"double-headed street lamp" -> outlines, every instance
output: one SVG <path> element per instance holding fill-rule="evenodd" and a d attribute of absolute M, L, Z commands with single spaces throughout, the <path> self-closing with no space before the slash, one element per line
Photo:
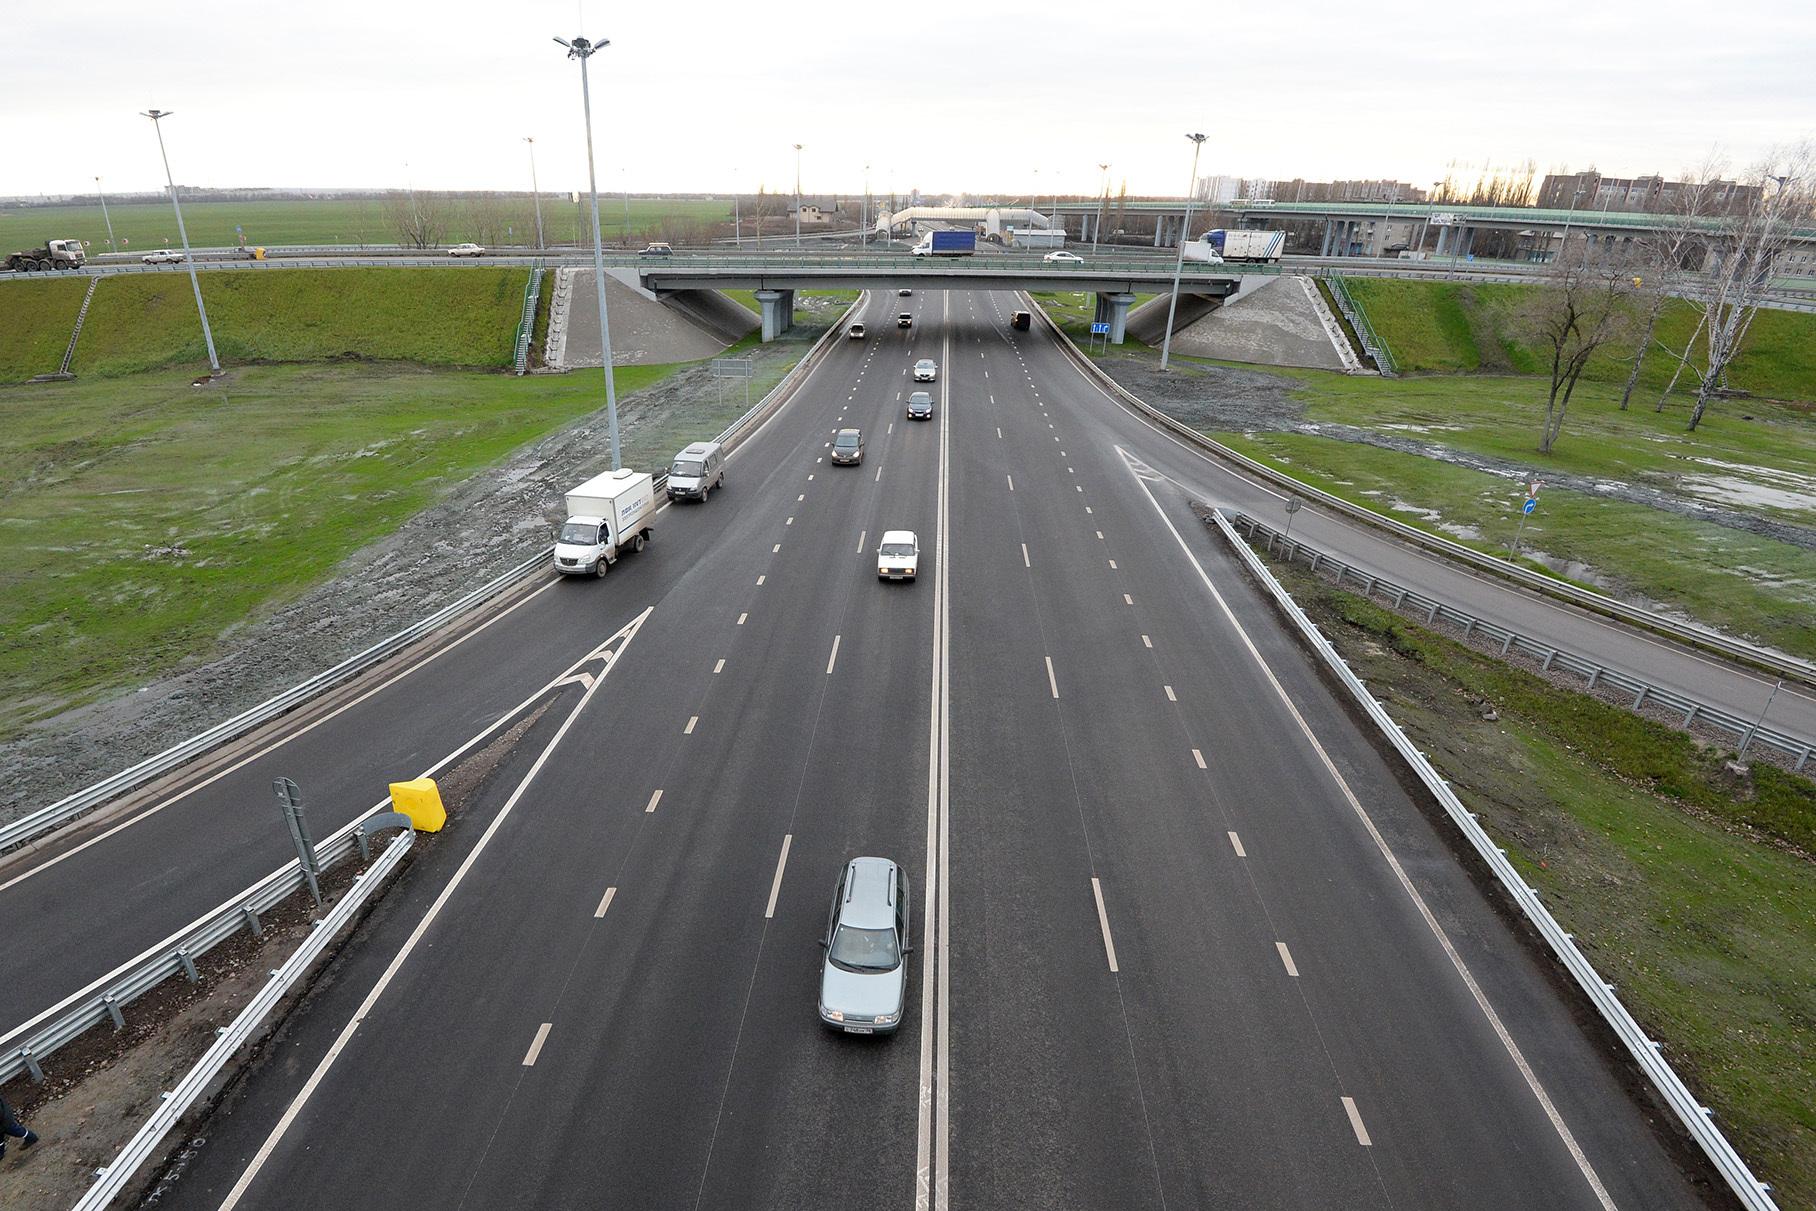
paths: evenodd
<path fill-rule="evenodd" d="M 172 115 L 172 111 L 152 110 L 141 113 L 152 120 L 158 137 L 161 158 L 164 165 L 185 259 L 191 281 L 212 373 L 219 374 L 221 368 L 217 357 L 193 259 L 190 250 L 173 177 L 169 167 L 167 154 L 161 132 L 161 118 Z"/>
<path fill-rule="evenodd" d="M 553 40 L 567 49 L 567 58 L 579 60 L 581 69 L 590 194 L 596 289 L 607 403 L 609 440 L 613 471 L 621 468 L 621 462 L 615 394 L 614 368 L 609 329 L 599 209 L 590 114 L 590 92 L 587 63 L 591 55 L 609 45 L 609 40 L 590 41 L 582 37 L 566 40 L 558 37 Z"/>
<path fill-rule="evenodd" d="M 1180 231 L 1174 278 L 1165 332 L 1160 367 L 1163 372 L 1167 369 L 1170 352 L 1170 342 L 1177 306 L 1183 261 L 1183 250 L 1189 234 L 1190 220 L 1197 181 L 1197 168 L 1202 145 L 1209 137 L 1201 133 L 1190 133 L 1186 136 L 1194 145 L 1192 171 L 1186 196 L 1185 214 Z"/>
<path fill-rule="evenodd" d="M 537 241 L 538 251 L 545 250 L 543 221 L 540 206 L 540 195 L 537 180 L 534 153 L 534 137 L 524 137 L 523 141 L 528 145 L 532 180 Z"/>

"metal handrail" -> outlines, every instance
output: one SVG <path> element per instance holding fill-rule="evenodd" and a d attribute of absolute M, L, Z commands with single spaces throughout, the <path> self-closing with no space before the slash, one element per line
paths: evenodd
<path fill-rule="evenodd" d="M 1364 349 L 1375 362 L 1378 370 L 1386 377 L 1397 374 L 1397 367 L 1386 343 L 1373 328 L 1360 301 L 1353 297 L 1342 275 L 1333 273 L 1324 276 L 1340 309 L 1356 331 Z"/>
<path fill-rule="evenodd" d="M 1712 1112 L 1691 1092 L 1662 1053 L 1662 1044 L 1649 1037 L 1616 994 L 1540 900 L 1538 890 L 1528 884 L 1447 783 L 1233 528 L 1220 510 L 1213 510 L 1212 518 L 1229 545 L 1426 788 L 1589 999 L 1743 1205 L 1753 1211 L 1777 1211 L 1768 1185 L 1760 1181 L 1712 1119 Z"/>

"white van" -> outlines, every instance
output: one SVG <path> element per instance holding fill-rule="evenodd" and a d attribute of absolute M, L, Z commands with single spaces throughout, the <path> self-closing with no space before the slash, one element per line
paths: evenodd
<path fill-rule="evenodd" d="M 724 487 L 724 450 L 719 442 L 697 442 L 689 445 L 676 455 L 669 468 L 667 482 L 667 494 L 670 501 L 694 499 L 704 503 L 711 489 Z"/>

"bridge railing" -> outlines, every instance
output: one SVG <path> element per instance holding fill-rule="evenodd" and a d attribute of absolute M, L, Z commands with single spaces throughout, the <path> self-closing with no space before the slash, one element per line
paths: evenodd
<path fill-rule="evenodd" d="M 1394 376 L 1397 372 L 1397 366 L 1386 343 L 1373 328 L 1361 303 L 1354 298 L 1341 274 L 1322 270 L 1315 270 L 1313 275 L 1321 277 L 1328 283 L 1333 297 L 1344 315 L 1356 332 L 1365 352 L 1373 359 L 1382 376 Z"/>

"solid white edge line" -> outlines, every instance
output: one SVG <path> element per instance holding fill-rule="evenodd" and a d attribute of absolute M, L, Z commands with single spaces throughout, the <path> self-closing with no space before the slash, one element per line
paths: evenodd
<path fill-rule="evenodd" d="M 605 917 L 618 889 L 614 886 L 610 886 L 605 891 L 602 898 L 593 915 L 596 920 Z"/>
<path fill-rule="evenodd" d="M 1093 875 L 1091 882 L 1094 897 L 1109 969 L 1113 973 L 1119 972 L 1119 968 L 1099 879 Z"/>
<path fill-rule="evenodd" d="M 1358 1109 L 1353 1098 L 1348 1096 L 1342 1096 L 1340 1100 L 1347 1115 L 1359 1145 L 1366 1147 L 1372 1146 L 1370 1137 L 1364 1125 Z"/>
<path fill-rule="evenodd" d="M 792 844 L 792 834 L 786 834 L 779 855 L 764 915 L 766 920 L 773 918 L 789 852 Z"/>
<path fill-rule="evenodd" d="M 1286 942 L 1276 942 L 1277 952 L 1289 977 L 1298 978 L 1299 973 Z"/>
<path fill-rule="evenodd" d="M 1230 624 L 1357 817 L 1441 947 L 1521 1075 L 1600 1204 L 1607 1211 L 1616 1211 L 1615 1204 L 1559 1111 L 1421 893 L 1417 889 L 1358 798 L 1291 699 L 1228 604 L 1147 485 L 1132 467 L 1127 467 Z M 1122 446 L 1113 447 L 1126 461 L 1131 457 Z"/>
<path fill-rule="evenodd" d="M 220 1211 L 230 1211 L 238 1205 L 277 1145 L 393 979 L 421 941 L 568 732 L 644 622 L 655 609 L 651 605 L 624 628 L 596 648 L 594 654 L 605 654 L 610 645 L 622 638 L 623 646 L 610 656 L 595 686 L 583 693 L 573 709 L 443 889 L 305 1083 L 220 1206 Z"/>

